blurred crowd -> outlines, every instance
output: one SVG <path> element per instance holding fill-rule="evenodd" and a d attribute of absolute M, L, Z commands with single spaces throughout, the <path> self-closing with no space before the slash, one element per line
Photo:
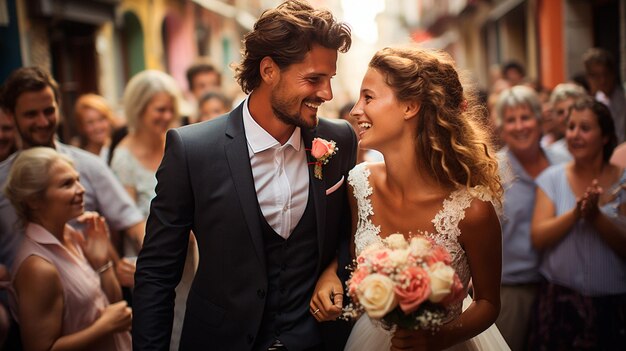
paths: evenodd
<path fill-rule="evenodd" d="M 180 116 L 183 94 L 173 79 L 162 71 L 146 70 L 134 76 L 126 86 L 123 99 L 124 114 L 120 117 L 103 97 L 92 93 L 78 97 L 73 112 L 79 135 L 64 144 L 57 139 L 60 93 L 54 79 L 44 70 L 34 67 L 18 69 L 3 83 L 0 114 L 0 312 L 0 349 L 43 348 L 58 345 L 107 350 L 129 350 L 133 280 L 136 256 L 141 247 L 151 199 L 155 196 L 156 173 L 164 154 L 167 129 L 208 121 L 228 112 L 241 101 L 241 96 L 228 96 L 221 89 L 222 74 L 210 63 L 200 62 L 187 69 L 189 97 L 196 110 L 190 115 Z M 585 73 L 550 90 L 526 79 L 523 65 L 511 61 L 493 70 L 489 91 L 484 93 L 485 125 L 493 131 L 505 194 L 500 216 L 503 238 L 501 312 L 496 324 L 513 350 L 538 349 L 558 349 L 561 339 L 573 340 L 582 349 L 615 349 L 615 345 L 624 345 L 626 331 L 626 97 L 614 58 L 606 50 L 591 48 L 582 57 Z M 177 290 L 171 349 L 176 350 L 184 316 L 185 302 L 199 259 L 194 237 L 190 232 L 186 267 Z M 359 150 L 358 161 L 382 161 L 382 155 L 372 150 Z M 350 114 L 352 103 L 337 111 L 337 117 L 348 120 L 356 130 L 359 126 Z"/>

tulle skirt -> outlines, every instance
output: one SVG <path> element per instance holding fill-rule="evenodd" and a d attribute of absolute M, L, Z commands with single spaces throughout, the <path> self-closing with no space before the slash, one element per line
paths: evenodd
<path fill-rule="evenodd" d="M 363 315 L 356 323 L 352 330 L 344 350 L 347 351 L 379 351 L 390 350 L 391 344 L 392 332 L 384 329 L 371 320 L 367 315 Z M 466 341 L 445 350 L 458 351 L 487 350 L 511 350 L 494 323 L 489 328 L 478 335 Z M 467 308 L 473 300 L 469 296 L 463 302 L 463 311 Z"/>

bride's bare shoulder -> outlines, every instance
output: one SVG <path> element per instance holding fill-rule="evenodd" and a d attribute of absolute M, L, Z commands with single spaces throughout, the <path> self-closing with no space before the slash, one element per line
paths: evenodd
<path fill-rule="evenodd" d="M 481 235 L 488 233 L 500 233 L 501 230 L 499 220 L 494 205 L 489 201 L 474 198 L 471 202 L 469 206 L 465 211 L 464 219 L 459 223 L 459 227 L 463 236 L 467 237 L 469 232 L 470 237 L 474 233 Z"/>

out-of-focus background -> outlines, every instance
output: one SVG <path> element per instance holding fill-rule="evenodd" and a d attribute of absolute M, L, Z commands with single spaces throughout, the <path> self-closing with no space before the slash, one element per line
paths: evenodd
<path fill-rule="evenodd" d="M 59 131 L 63 140 L 77 134 L 72 116 L 74 103 L 78 96 L 91 92 L 102 95 L 122 115 L 120 100 L 126 83 L 135 74 L 146 69 L 163 70 L 174 77 L 183 91 L 188 92 L 185 70 L 200 58 L 209 60 L 223 72 L 222 91 L 236 101 L 241 92 L 233 79 L 230 64 L 239 60 L 242 38 L 263 10 L 280 4 L 280 0 L 0 0 L 0 83 L 17 67 L 35 65 L 49 69 L 60 85 L 63 96 L 64 129 Z M 340 19 L 350 24 L 353 30 L 354 44 L 349 53 L 340 56 L 337 76 L 334 80 L 335 99 L 323 107 L 322 115 L 334 117 L 342 105 L 356 98 L 361 79 L 369 59 L 377 49 L 390 45 L 412 44 L 446 50 L 455 58 L 459 67 L 467 70 L 481 91 L 490 92 L 501 63 L 514 60 L 526 67 L 526 80 L 547 89 L 584 72 L 581 56 L 589 47 L 603 47 L 616 57 L 622 77 L 626 76 L 626 1 L 607 0 L 310 0 L 314 6 L 328 8 Z M 183 106 L 183 111 L 193 111 L 194 106 Z"/>

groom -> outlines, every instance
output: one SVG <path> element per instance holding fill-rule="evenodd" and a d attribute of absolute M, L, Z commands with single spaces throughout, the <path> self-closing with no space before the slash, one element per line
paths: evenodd
<path fill-rule="evenodd" d="M 337 255 L 340 241 L 348 241 L 350 222 L 346 188 L 347 173 L 355 164 L 356 138 L 348 123 L 317 118 L 317 108 L 332 97 L 330 79 L 335 75 L 338 52 L 346 52 L 351 45 L 350 30 L 346 25 L 337 22 L 328 11 L 314 9 L 302 1 L 288 1 L 264 13 L 244 39 L 243 60 L 236 68 L 235 76 L 248 98 L 230 113 L 215 120 L 168 131 L 164 157 L 157 173 L 156 197 L 152 202 L 144 245 L 138 257 L 134 299 L 133 338 L 134 350 L 168 350 L 172 325 L 175 286 L 181 279 L 190 229 L 196 235 L 200 253 L 199 266 L 189 294 L 180 345 L 180 350 L 324 350 L 320 328 L 313 315 L 336 316 L 340 309 L 331 302 L 331 291 L 342 292 L 340 281 L 317 281 L 320 274 Z M 329 302 L 320 311 L 308 309 L 314 289 L 324 292 Z M 336 153 L 326 149 L 315 137 L 336 143 Z M 335 297 L 335 304 L 341 305 L 340 295 Z"/>

